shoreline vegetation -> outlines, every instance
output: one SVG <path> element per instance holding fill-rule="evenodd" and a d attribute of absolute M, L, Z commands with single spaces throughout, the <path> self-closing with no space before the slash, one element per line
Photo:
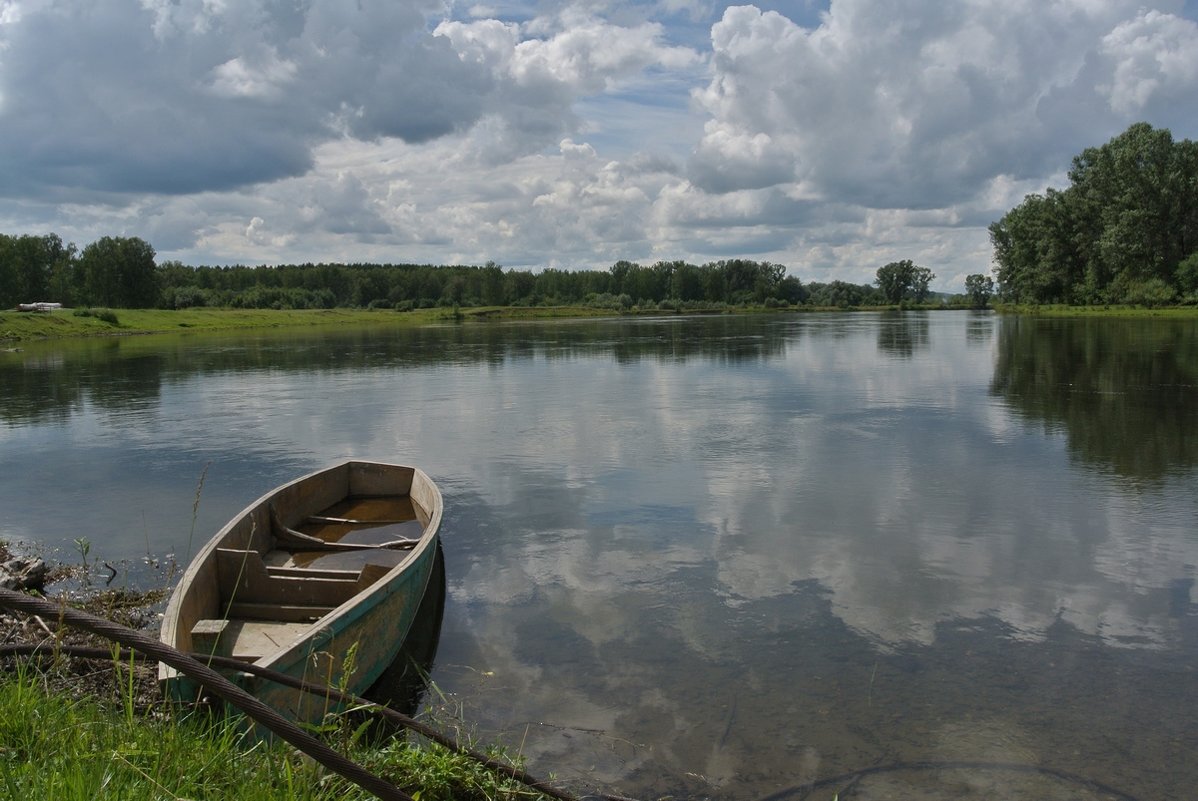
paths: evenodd
<path fill-rule="evenodd" d="M 699 308 L 683 311 L 648 308 L 617 313 L 610 310 L 571 306 L 549 307 L 496 307 L 420 309 L 408 312 L 356 309 L 245 309 L 197 308 L 178 310 L 138 309 L 65 309 L 48 312 L 0 311 L 0 352 L 14 349 L 13 345 L 48 340 L 145 335 L 212 333 L 250 330 L 325 327 L 413 327 L 436 324 L 496 321 L 702 314 L 801 313 L 860 311 L 864 312 L 962 310 L 970 305 L 934 303 L 841 307 L 779 307 Z M 996 313 L 1048 317 L 1198 317 L 1198 306 L 1147 307 L 1124 305 L 1086 306 L 1009 304 L 993 304 Z"/>
<path fill-rule="evenodd" d="M 375 798 L 371 793 L 325 769 L 281 741 L 255 742 L 246 739 L 245 728 L 236 718 L 214 715 L 208 710 L 179 710 L 160 703 L 146 707 L 137 704 L 131 678 L 139 668 L 121 660 L 82 659 L 60 655 L 54 660 L 5 657 L 0 690 L 0 799 L 53 798 L 62 801 L 89 801 L 97 797 L 146 798 L 220 798 L 232 801 L 355 801 Z M 473 761 L 442 746 L 402 735 L 386 738 L 371 734 L 363 721 L 346 715 L 320 726 L 320 736 L 348 758 L 423 801 L 536 801 L 547 798 L 518 782 L 500 778 Z M 86 669 L 107 674 L 114 689 L 105 695 L 55 687 L 51 678 L 55 671 Z M 492 748 L 487 756 L 518 763 Z"/>
<path fill-rule="evenodd" d="M 83 322 L 65 320 L 56 309 L 44 325 L 20 320 L 0 311 L 0 340 L 192 329 L 206 330 L 339 322 L 338 317 L 375 323 L 363 313 L 399 313 L 406 325 L 451 320 L 774 311 L 988 308 L 1034 314 L 1156 314 L 1153 310 L 1198 307 L 1198 144 L 1140 122 L 1101 146 L 1088 148 L 1073 159 L 1068 188 L 1031 195 L 988 228 L 993 249 L 993 277 L 979 273 L 966 276 L 964 294 L 932 293 L 933 271 L 904 258 L 878 268 L 874 283 L 802 281 L 781 264 L 737 258 L 698 264 L 677 260 L 644 265 L 622 259 L 607 269 L 506 269 L 491 261 L 482 266 L 385 263 L 190 266 L 174 260 L 158 264 L 153 246 L 140 238 L 106 236 L 80 249 L 56 235 L 0 234 L 0 309 L 39 304 L 73 307 Z M 220 317 L 195 314 L 216 309 Z M 158 317 L 137 316 L 154 308 Z"/>
<path fill-rule="evenodd" d="M 205 706 L 190 707 L 166 702 L 157 691 L 155 663 L 115 658 L 83 658 L 66 653 L 73 647 L 98 647 L 114 654 L 106 640 L 62 625 L 52 619 L 0 610 L 0 661 L 0 799 L 52 798 L 64 801 L 89 801 L 97 796 L 131 798 L 220 798 L 232 801 L 357 801 L 375 796 L 326 769 L 279 740 L 270 743 L 247 739 L 246 729 L 236 717 L 217 714 Z M 316 734 L 341 753 L 423 801 L 538 801 L 547 798 L 523 784 L 492 772 L 470 758 L 417 735 L 370 724 L 367 716 L 351 712 L 329 717 Z M 91 585 L 86 565 L 51 565 L 45 573 L 47 584 L 61 588 L 45 597 L 135 629 L 151 630 L 164 591 L 134 592 Z M 428 716 L 460 730 L 460 713 L 434 695 Z M 499 748 L 490 748 L 486 756 L 519 767 L 522 761 Z M 22 646 L 39 646 L 40 657 L 10 652 Z M 14 557 L 6 543 L 0 541 L 0 561 Z"/>
<path fill-rule="evenodd" d="M 1164 307 L 1198 303 L 1198 142 L 1174 139 L 1168 129 L 1155 129 L 1147 123 L 1137 123 L 1102 146 L 1087 148 L 1072 160 L 1068 187 L 1027 195 L 1023 202 L 990 226 L 995 278 L 1002 301 L 1015 303 L 1084 305 L 1129 304 Z"/>

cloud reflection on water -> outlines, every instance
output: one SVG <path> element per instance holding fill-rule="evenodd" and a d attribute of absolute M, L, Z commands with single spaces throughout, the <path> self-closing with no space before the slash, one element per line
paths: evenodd
<path fill-rule="evenodd" d="M 254 496 L 309 467 L 349 454 L 418 462 L 438 480 L 445 496 L 448 606 L 434 680 L 468 701 L 470 717 L 520 743 L 534 764 L 658 793 L 766 792 L 795 778 L 892 756 L 1058 754 L 1082 767 L 1102 762 L 1113 780 L 1152 773 L 1180 788 L 1190 776 L 1169 759 L 1177 745 L 1198 745 L 1179 725 L 1173 677 L 1198 646 L 1191 592 L 1198 552 L 1188 526 L 1198 517 L 1187 433 L 1195 415 L 1166 391 L 1163 407 L 1124 394 L 1115 408 L 1076 400 L 1059 384 L 1089 335 L 1067 328 L 1056 346 L 1028 339 L 1022 321 L 948 313 L 917 316 L 910 353 L 878 330 L 908 323 L 865 314 L 453 327 L 404 332 L 250 338 L 234 349 L 187 341 L 141 359 L 144 342 L 64 357 L 48 376 L 4 382 L 4 526 L 0 532 L 78 531 L 77 509 L 92 509 L 92 524 L 122 532 L 125 550 L 136 554 L 152 530 L 156 547 L 183 550 L 198 473 L 212 459 L 198 526 L 201 539 Z M 1110 745 L 1085 733 L 1104 730 L 1134 732 L 1139 762 L 1113 759 Z M 1118 415 L 1139 432 L 1096 447 L 1084 426 L 1110 427 Z M 1176 384 L 1195 368 L 1193 356 L 1177 346 L 1164 364 Z M 26 499 L 71 486 L 66 510 L 36 510 Z M 1103 339 L 1112 352 L 1158 354 L 1135 333 L 1130 350 Z M 36 443 L 45 469 L 24 469 L 26 444 Z M 5 357 L 3 377 L 22 376 L 18 361 Z"/>

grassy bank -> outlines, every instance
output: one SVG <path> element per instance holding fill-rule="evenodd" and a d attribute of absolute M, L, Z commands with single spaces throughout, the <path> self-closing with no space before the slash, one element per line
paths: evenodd
<path fill-rule="evenodd" d="M 190 332 L 226 331 L 242 329 L 329 326 L 415 326 L 457 320 L 528 319 L 611 316 L 610 311 L 577 307 L 480 307 L 457 310 L 446 308 L 424 309 L 405 312 L 346 309 L 311 310 L 229 309 L 202 308 L 178 310 L 132 309 L 100 310 L 62 310 L 46 313 L 30 313 L 0 310 L 0 342 L 12 343 L 30 340 Z"/>
<path fill-rule="evenodd" d="M 368 792 L 309 761 L 282 743 L 247 742 L 235 720 L 198 713 L 188 713 L 161 705 L 146 714 L 136 711 L 131 692 L 118 689 L 114 700 L 48 689 L 45 674 L 30 664 L 18 663 L 0 676 L 0 799 L 19 801 L 34 798 L 86 801 L 96 798 L 218 798 L 233 801 L 329 801 L 374 798 Z M 542 798 L 521 784 L 499 779 L 470 760 L 434 744 L 416 743 L 399 736 L 372 745 L 363 742 L 361 726 L 333 727 L 332 739 L 339 751 L 423 801 L 483 801 Z M 109 664 L 115 686 L 120 687 L 129 666 Z"/>
<path fill-rule="evenodd" d="M 1123 306 L 1119 305 L 1105 306 L 1030 305 L 1010 304 L 999 304 L 994 308 L 998 313 L 1048 317 L 1120 318 L 1150 317 L 1167 318 L 1198 318 L 1198 306 L 1179 306 L 1152 308 L 1140 306 Z"/>
<path fill-rule="evenodd" d="M 358 310 L 269 310 L 193 309 L 181 310 L 122 309 L 118 310 L 101 310 L 85 315 L 69 310 L 41 313 L 0 312 L 0 340 L 15 341 L 64 338 L 245 329 L 320 326 L 334 326 L 354 324 L 420 325 L 445 316 L 445 310 L 423 310 L 404 314 Z"/>
<path fill-rule="evenodd" d="M 405 312 L 345 309 L 311 310 L 227 309 L 201 308 L 179 310 L 125 309 L 111 310 L 61 310 L 48 313 L 26 313 L 0 310 L 0 346 L 11 347 L 15 343 L 39 340 L 195 332 L 233 331 L 241 329 L 276 329 L 324 326 L 335 327 L 362 326 L 401 327 L 455 321 L 520 320 L 596 317 L 609 317 L 621 313 L 607 309 L 577 307 L 480 307 L 460 309 L 438 308 Z M 1062 317 L 1198 317 L 1198 306 L 1150 308 L 1127 306 L 1027 306 L 1007 304 L 995 306 L 999 313 Z M 899 307 L 823 308 L 796 306 L 783 310 L 793 312 L 888 311 Z M 779 311 L 762 307 L 711 308 L 710 313 L 754 313 Z M 647 308 L 624 312 L 645 315 L 669 314 L 673 312 Z M 925 306 L 914 310 L 942 310 L 945 306 Z"/>
<path fill-rule="evenodd" d="M 155 663 L 70 656 L 72 647 L 99 648 L 101 654 L 111 654 L 111 643 L 101 637 L 54 620 L 16 612 L 0 607 L 0 645 L 36 648 L 43 656 L 0 655 L 0 801 L 39 799 L 88 800 L 98 798 L 163 799 L 229 799 L 236 801 L 367 799 L 375 797 L 277 740 L 272 744 L 251 740 L 237 717 L 214 714 L 209 708 L 167 702 L 158 691 Z M 364 711 L 329 717 L 315 733 L 331 747 L 423 801 L 537 801 L 544 797 L 518 782 L 488 770 L 469 757 L 411 733 L 374 725 Z M 133 629 L 145 630 L 158 624 L 155 612 L 166 590 L 137 591 L 93 585 L 83 565 L 50 564 L 44 574 L 46 598 Z M 422 716 L 425 723 L 461 738 L 459 709 L 434 690 Z M 0 539 L 0 562 L 32 560 Z M 502 753 L 492 749 L 487 756 L 511 763 Z M 4 573 L 10 577 L 27 575 L 18 568 Z"/>

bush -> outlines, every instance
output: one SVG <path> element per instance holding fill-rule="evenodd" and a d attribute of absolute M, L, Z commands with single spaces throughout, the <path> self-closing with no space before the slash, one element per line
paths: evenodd
<path fill-rule="evenodd" d="M 191 286 L 183 286 L 169 289 L 164 293 L 164 308 L 173 309 L 182 309 L 196 307 L 203 307 L 209 305 L 209 291 L 202 288 Z"/>
<path fill-rule="evenodd" d="M 1163 280 L 1159 278 L 1150 278 L 1145 280 L 1130 282 L 1125 297 L 1127 303 L 1151 308 L 1172 303 L 1176 297 L 1176 290 Z"/>
<path fill-rule="evenodd" d="M 1175 273 L 1177 283 L 1183 295 L 1189 298 L 1198 296 L 1198 252 L 1194 252 L 1180 262 Z"/>
<path fill-rule="evenodd" d="M 613 295 L 609 293 L 602 293 L 598 294 L 592 293 L 587 295 L 584 301 L 584 305 L 594 308 L 604 309 L 618 311 L 626 311 L 632 309 L 633 303 L 631 296 L 625 293 L 618 296 Z"/>
<path fill-rule="evenodd" d="M 81 308 L 74 311 L 72 316 L 83 317 L 92 317 L 114 325 L 119 325 L 119 320 L 116 314 L 110 309 L 103 309 Z"/>

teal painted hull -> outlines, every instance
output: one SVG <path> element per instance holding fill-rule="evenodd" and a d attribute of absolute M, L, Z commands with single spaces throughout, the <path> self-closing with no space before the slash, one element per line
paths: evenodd
<path fill-rule="evenodd" d="M 359 694 L 373 684 L 401 650 L 429 584 L 437 552 L 442 505 L 439 491 L 423 472 L 402 466 L 350 461 L 295 480 L 258 499 L 219 532 L 190 565 L 168 605 L 162 631 L 163 641 L 181 650 L 223 654 L 231 647 L 233 657 L 301 679 Z M 337 563 L 334 569 L 322 568 L 319 558 L 309 566 L 277 563 L 290 555 L 274 534 L 353 496 L 407 497 L 422 527 L 419 538 L 402 552 L 367 547 L 327 559 Z M 318 722 L 333 708 L 322 698 L 243 673 L 231 672 L 229 676 L 259 699 L 298 722 Z M 352 595 L 309 621 L 282 623 L 269 618 L 272 608 L 291 615 L 304 605 L 304 581 L 325 593 L 329 585 L 348 586 Z M 179 700 L 195 700 L 199 689 L 191 680 L 166 666 L 160 666 L 160 681 L 165 696 Z M 255 585 L 254 570 L 230 577 L 229 554 L 252 561 L 271 562 Z M 201 628 L 247 631 L 232 642 L 201 640 Z M 285 601 L 272 606 L 266 603 L 277 584 L 287 592 Z M 343 569 L 347 560 L 363 571 L 356 584 L 350 584 L 354 569 Z M 238 596 L 256 601 L 241 604 Z M 252 656 L 237 654 L 238 647 Z"/>

